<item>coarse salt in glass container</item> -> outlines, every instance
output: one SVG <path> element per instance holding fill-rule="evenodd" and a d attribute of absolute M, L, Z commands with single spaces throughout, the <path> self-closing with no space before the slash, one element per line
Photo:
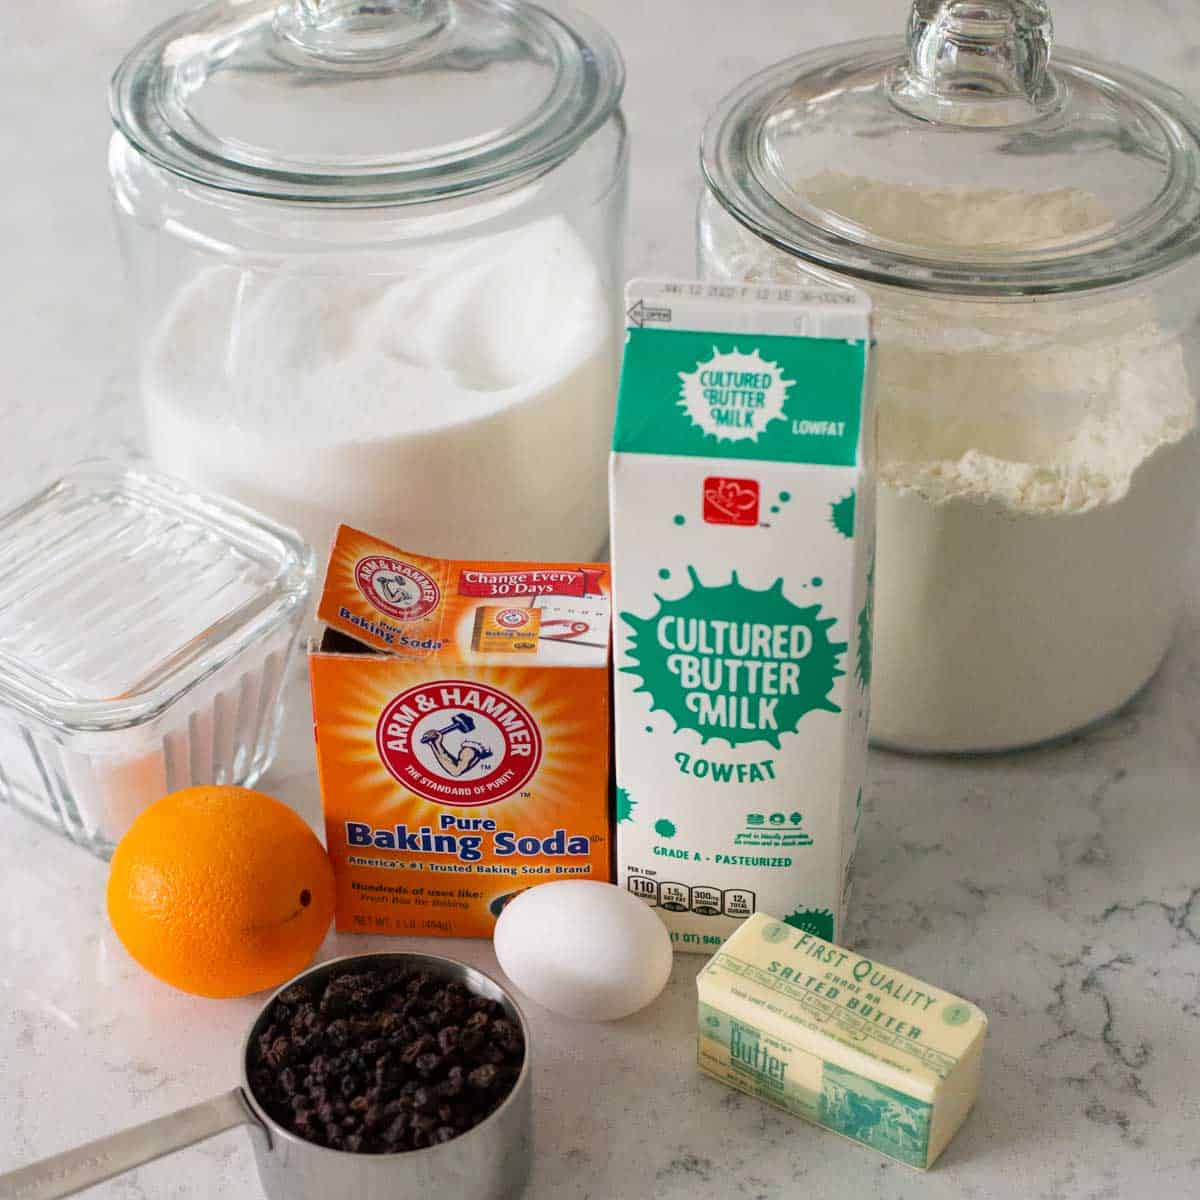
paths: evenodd
<path fill-rule="evenodd" d="M 272 760 L 282 715 L 281 692 L 308 599 L 314 568 L 312 551 L 295 534 L 232 502 L 194 493 L 174 481 L 132 466 L 88 462 L 0 519 L 0 798 L 65 833 L 71 839 L 106 858 L 138 813 L 158 798 L 180 788 L 207 783 L 253 786 Z"/>
<path fill-rule="evenodd" d="M 1116 711 L 1152 677 L 1168 650 L 1185 595 L 1183 567 L 1193 544 L 1200 474 L 1197 398 L 1200 393 L 1200 112 L 1180 93 L 1135 71 L 1054 46 L 1048 0 L 915 0 L 907 34 L 814 50 L 768 68 L 725 97 L 708 122 L 701 155 L 707 184 L 699 215 L 700 270 L 710 279 L 739 282 L 848 279 L 871 293 L 876 317 L 879 420 L 878 559 L 875 575 L 872 735 L 879 743 L 915 752 L 1001 751 L 1062 736 Z"/>

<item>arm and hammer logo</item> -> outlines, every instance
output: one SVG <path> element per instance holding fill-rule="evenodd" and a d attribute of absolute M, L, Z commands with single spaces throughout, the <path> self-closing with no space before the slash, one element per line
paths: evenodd
<path fill-rule="evenodd" d="M 519 701 L 507 693 L 485 684 L 456 680 L 443 680 L 414 685 L 392 699 L 383 709 L 376 728 L 376 747 L 385 768 L 410 792 L 441 805 L 479 807 L 502 800 L 526 786 L 537 770 L 542 756 L 542 735 L 535 719 Z"/>
<path fill-rule="evenodd" d="M 372 607 L 386 615 L 402 621 L 416 621 L 436 610 L 442 596 L 437 583 L 424 571 L 412 564 L 386 556 L 372 555 L 359 560 L 355 567 L 355 582 L 360 592 Z"/>
<path fill-rule="evenodd" d="M 513 629 L 522 627 L 530 623 L 531 618 L 528 610 L 519 608 L 506 608 L 495 614 L 497 623 L 507 628 Z"/>

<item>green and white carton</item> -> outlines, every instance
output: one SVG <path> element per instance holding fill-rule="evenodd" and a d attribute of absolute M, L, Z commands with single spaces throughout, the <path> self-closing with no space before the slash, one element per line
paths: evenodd
<path fill-rule="evenodd" d="M 874 433 L 869 300 L 857 291 L 828 285 L 768 287 L 637 280 L 627 287 L 628 326 L 611 463 L 611 518 L 614 602 L 618 882 L 660 913 L 678 950 L 710 953 L 756 911 L 779 912 L 789 924 L 832 940 L 842 932 L 858 828 L 867 751 L 874 554 Z"/>

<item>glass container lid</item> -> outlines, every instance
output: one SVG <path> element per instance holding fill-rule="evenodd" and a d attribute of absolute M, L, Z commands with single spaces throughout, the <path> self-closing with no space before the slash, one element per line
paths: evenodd
<path fill-rule="evenodd" d="M 1004 297 L 1068 292 L 1120 283 L 1164 270 L 1200 251 L 1200 114 L 1180 93 L 1142 74 L 1052 46 L 1052 22 L 1047 0 L 914 0 L 906 38 L 854 42 L 791 58 L 755 76 L 724 99 L 705 128 L 702 166 L 715 197 L 736 219 L 776 246 L 817 265 L 866 280 L 924 291 Z"/>
<path fill-rule="evenodd" d="M 182 177 L 229 191 L 278 199 L 369 204 L 409 203 L 464 195 L 534 177 L 566 158 L 615 111 L 623 86 L 623 63 L 611 37 L 590 19 L 514 0 L 282 0 L 220 0 L 181 15 L 148 34 L 129 54 L 113 77 L 110 98 L 114 124 L 144 156 Z"/>
<path fill-rule="evenodd" d="M 0 516 L 0 710 L 16 709 L 57 727 L 94 730 L 125 728 L 150 719 L 251 645 L 273 633 L 307 603 L 313 572 L 313 552 L 293 533 L 233 503 L 189 491 L 168 478 L 130 466 L 95 461 L 84 464 L 23 505 Z"/>

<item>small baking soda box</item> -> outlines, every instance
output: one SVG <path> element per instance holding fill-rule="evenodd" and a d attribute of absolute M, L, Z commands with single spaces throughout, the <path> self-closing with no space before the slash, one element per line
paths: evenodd
<path fill-rule="evenodd" d="M 607 565 L 444 561 L 401 551 L 343 525 L 333 545 L 319 616 L 328 628 L 320 647 L 310 653 L 310 675 L 328 847 L 337 884 L 336 924 L 343 931 L 489 937 L 506 901 L 535 883 L 567 878 L 611 880 L 609 826 L 609 573 Z"/>
<path fill-rule="evenodd" d="M 637 281 L 627 287 L 628 328 L 611 467 L 614 610 L 618 883 L 659 911 L 679 950 L 710 952 L 756 911 L 776 912 L 796 927 L 833 940 L 842 930 L 861 803 L 867 743 L 874 501 L 869 302 L 858 292 L 826 287 L 749 287 Z"/>

